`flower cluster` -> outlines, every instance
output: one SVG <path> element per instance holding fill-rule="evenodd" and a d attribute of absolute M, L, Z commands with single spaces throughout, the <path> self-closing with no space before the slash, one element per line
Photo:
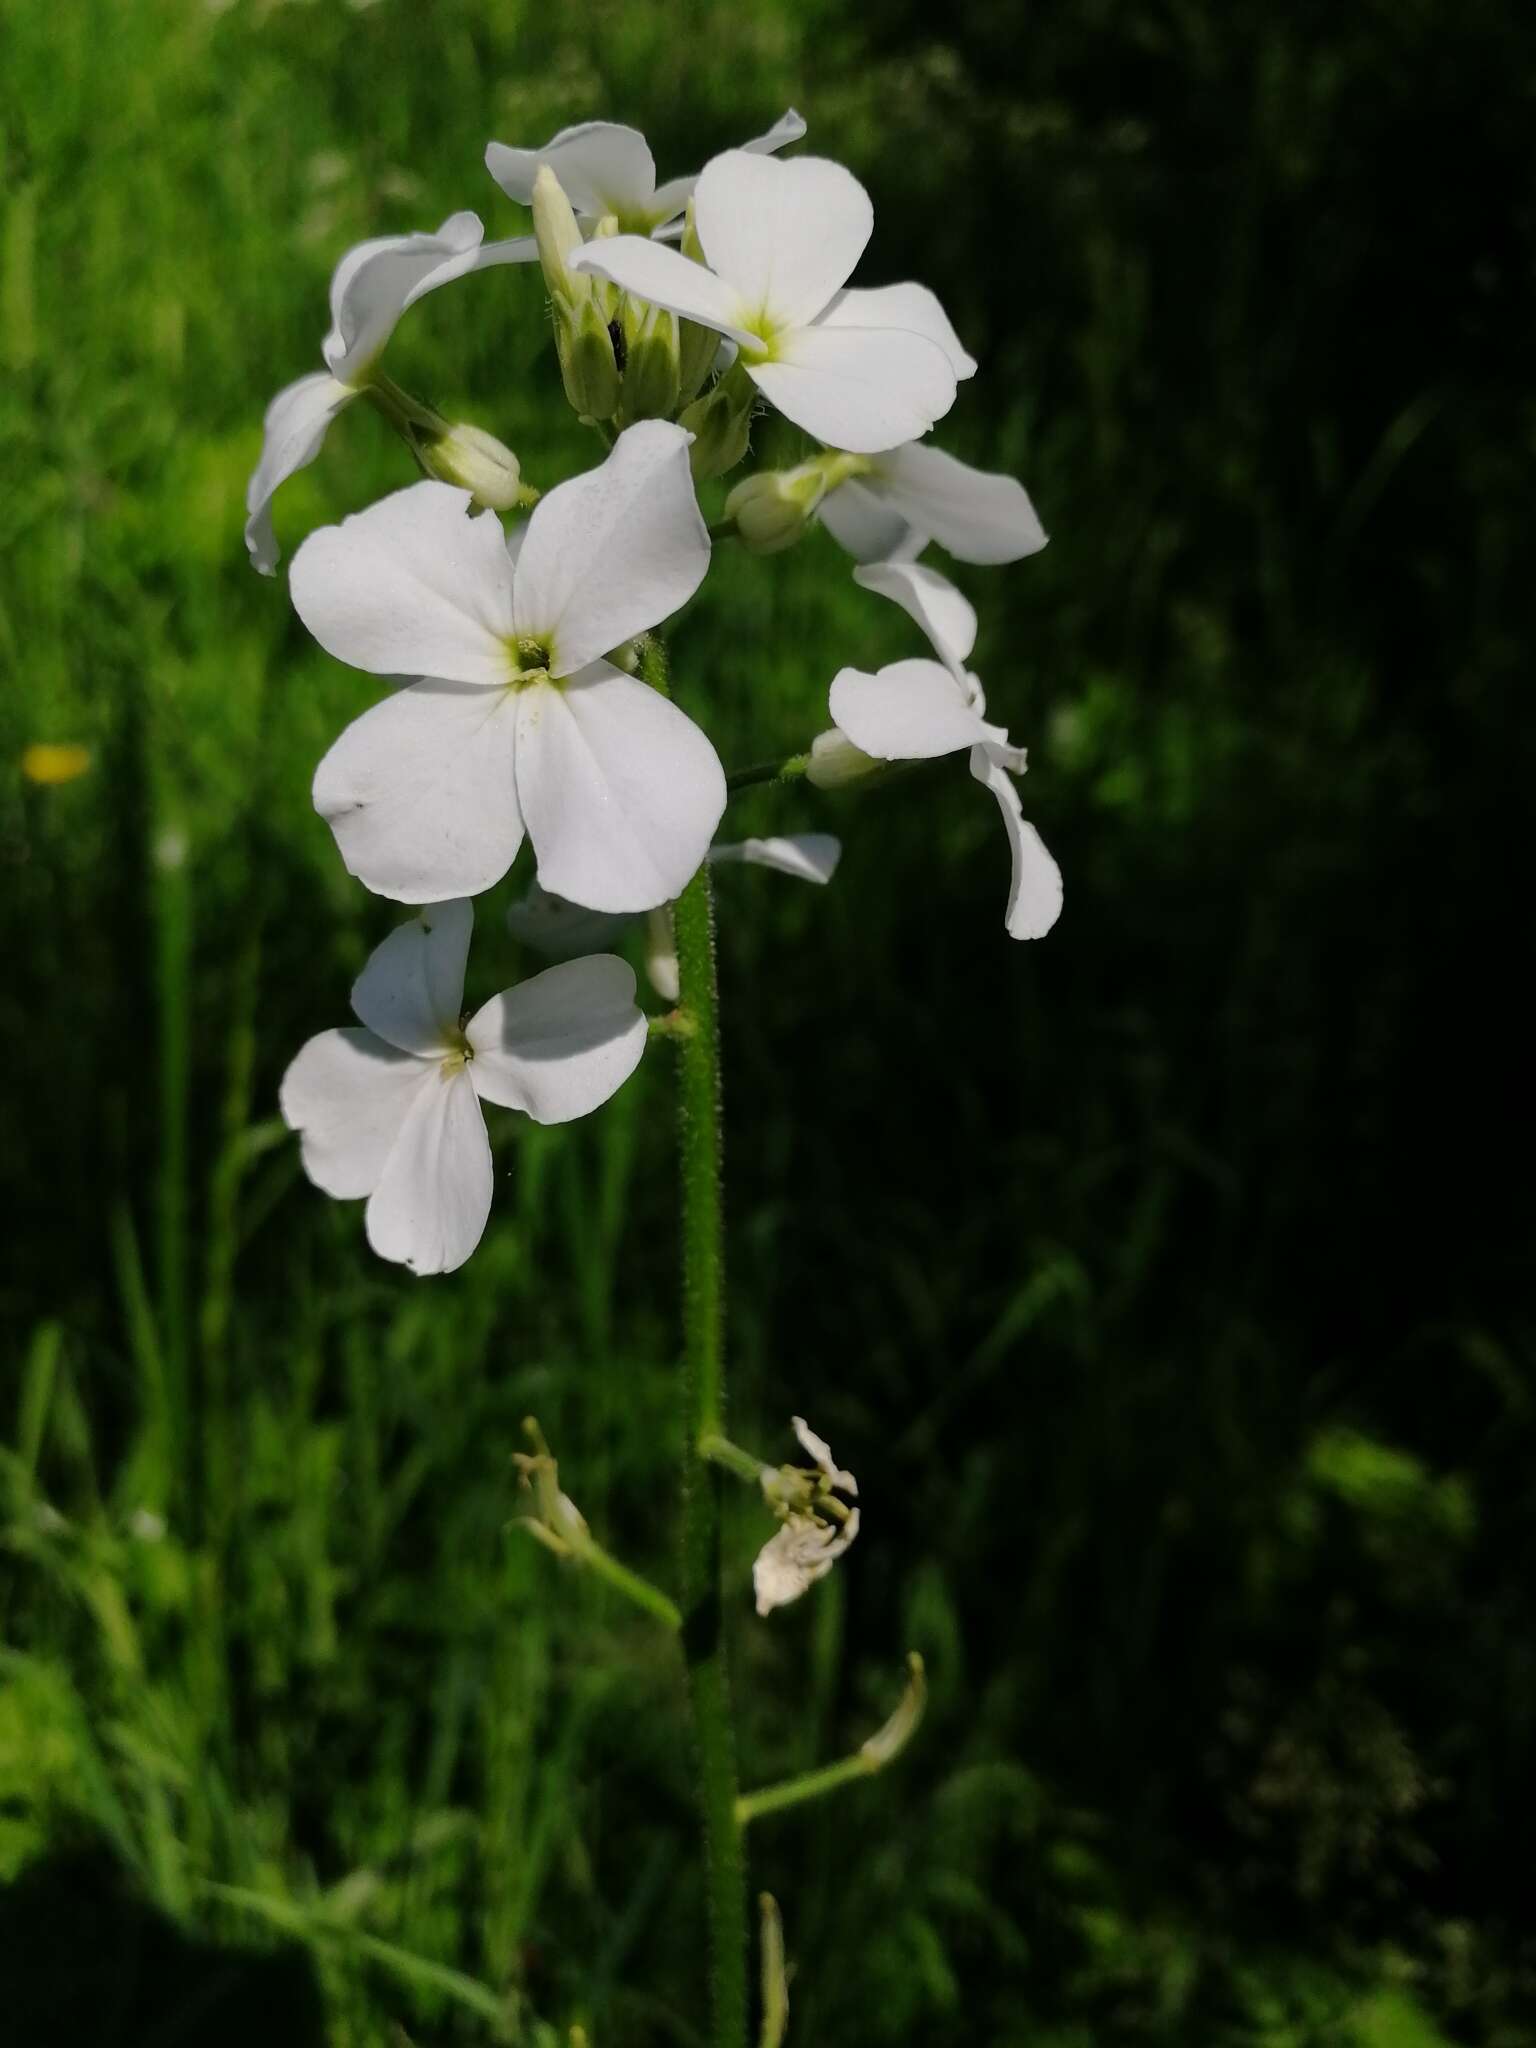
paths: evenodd
<path fill-rule="evenodd" d="M 322 369 L 287 386 L 272 402 L 248 496 L 247 546 L 259 570 L 277 566 L 272 503 L 283 481 L 315 457 L 339 412 L 363 397 L 403 436 L 423 479 L 304 541 L 291 562 L 290 593 L 301 620 L 327 652 L 393 687 L 338 737 L 317 767 L 313 795 L 348 870 L 374 893 L 421 910 L 375 952 L 352 992 L 360 1025 L 312 1038 L 288 1069 L 280 1098 L 311 1178 L 331 1195 L 365 1199 L 373 1249 L 419 1273 L 452 1270 L 479 1241 L 493 1193 L 483 1102 L 553 1123 L 594 1110 L 634 1071 L 648 1034 L 629 968 L 594 948 L 644 918 L 648 975 L 664 1001 L 678 1000 L 668 909 L 706 860 L 742 860 L 826 883 L 840 850 L 827 833 L 715 844 L 728 782 L 708 735 L 670 699 L 645 648 L 704 581 L 716 540 L 771 555 L 821 525 L 856 559 L 856 581 L 909 613 L 936 656 L 838 672 L 829 687 L 830 728 L 781 772 L 826 788 L 958 751 L 1000 804 L 1013 860 L 1005 927 L 1014 938 L 1042 936 L 1060 913 L 1061 874 L 1023 812 L 1016 784 L 1026 756 L 988 716 L 971 659 L 977 616 L 953 583 L 917 559 L 931 542 L 972 565 L 1016 562 L 1046 544 L 1028 495 L 1014 478 L 973 470 L 926 439 L 977 367 L 933 292 L 913 281 L 868 288 L 850 283 L 874 226 L 870 199 L 847 168 L 815 156 L 781 157 L 806 129 L 792 111 L 763 136 L 664 183 L 640 134 L 602 121 L 564 130 L 536 149 L 490 144 L 486 164 L 503 194 L 532 211 L 531 234 L 489 244 L 474 213 L 455 214 L 434 233 L 381 238 L 352 249 L 335 270 Z M 540 492 L 494 434 L 446 418 L 390 380 L 380 362 L 396 322 L 424 295 L 489 269 L 539 265 L 565 394 L 607 450 L 600 464 Z M 473 898 L 502 881 L 527 839 L 536 873 L 508 917 L 513 934 L 562 962 L 461 1016 Z M 736 481 L 713 526 L 701 515 L 697 490 L 741 464 L 765 403 L 817 444 L 797 466 Z M 810 1572 L 827 1530 L 789 1518 L 780 1545 L 787 1570 Z"/>

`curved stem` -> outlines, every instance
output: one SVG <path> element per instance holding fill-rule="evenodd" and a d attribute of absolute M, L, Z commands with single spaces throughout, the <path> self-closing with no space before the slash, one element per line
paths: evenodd
<path fill-rule="evenodd" d="M 709 1930 L 713 2048 L 746 2048 L 748 2016 L 748 1905 L 721 1597 L 721 1473 L 700 1454 L 701 1439 L 722 1434 L 725 1418 L 725 1304 L 719 1039 L 711 878 L 706 862 L 673 905 L 679 981 L 678 1015 L 687 1026 L 676 1034 L 679 1066 L 679 1148 L 682 1206 L 685 1441 L 683 1523 L 683 1641 L 698 1767 Z M 641 649 L 645 680 L 666 691 L 666 657 L 655 634 Z"/>

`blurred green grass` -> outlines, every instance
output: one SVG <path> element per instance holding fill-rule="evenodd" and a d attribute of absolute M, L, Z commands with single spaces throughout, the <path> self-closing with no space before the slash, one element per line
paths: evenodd
<path fill-rule="evenodd" d="M 243 557 L 242 495 L 267 397 L 316 360 L 330 266 L 349 243 L 477 206 L 494 234 L 518 222 L 480 167 L 482 146 L 605 115 L 646 127 L 667 173 L 799 106 L 877 199 L 869 277 L 926 276 L 985 365 L 940 438 L 1030 482 L 1054 543 L 1019 570 L 970 575 L 992 705 L 1032 746 L 1031 809 L 1068 873 L 1067 918 L 1044 948 L 1006 946 L 1002 840 L 965 777 L 918 779 L 861 804 L 753 794 L 741 827 L 830 825 L 850 847 L 826 896 L 743 871 L 721 878 L 739 1432 L 768 1449 L 802 1408 L 865 1480 L 869 1527 L 848 1573 L 770 1631 L 742 1622 L 740 1696 L 748 1777 L 801 1767 L 867 1732 L 911 1644 L 934 1679 L 929 1729 L 898 1775 L 782 1824 L 754 1847 L 797 1957 L 794 2035 L 858 2042 L 1525 2042 L 1534 1999 L 1514 1812 L 1533 1782 L 1530 1194 L 1501 1145 L 1527 1049 L 1509 963 L 1527 875 L 1531 220 L 1521 196 L 1536 53 L 1525 17 L 1504 7 L 1000 9 L 798 4 L 524 7 L 13 0 L 0 26 L 0 736 L 87 745 L 91 773 L 58 789 L 2 778 L 5 1323 L 16 1366 L 1 1469 L 0 1881 L 102 1845 L 132 1897 L 218 1945 L 300 1938 L 315 1955 L 335 2041 L 535 2039 L 579 2019 L 601 2044 L 699 2038 L 696 1880 L 677 1678 L 640 1623 L 508 1531 L 519 1418 L 536 1410 L 593 1525 L 661 1576 L 671 1560 L 674 1252 L 665 1060 L 578 1130 L 506 1134 L 494 1229 L 464 1274 L 424 1287 L 369 1260 L 356 1216 L 309 1191 L 275 1119 L 276 1078 L 394 916 L 348 881 L 306 795 L 315 760 L 372 687 L 323 658 Z M 680 689 L 733 763 L 804 742 L 840 662 L 879 663 L 908 644 L 822 536 L 768 564 L 722 557 L 674 649 Z M 533 281 L 496 271 L 415 308 L 391 345 L 391 373 L 505 437 L 540 481 L 592 459 L 558 400 Z M 2 1954 L 37 2039 L 165 2040 L 198 2023 L 201 1976 L 142 1986 L 105 1942 L 45 1980 L 16 1934 Z M 354 411 L 278 504 L 284 544 L 405 480 L 381 423 Z M 496 898 L 483 908 L 473 976 L 506 977 Z"/>

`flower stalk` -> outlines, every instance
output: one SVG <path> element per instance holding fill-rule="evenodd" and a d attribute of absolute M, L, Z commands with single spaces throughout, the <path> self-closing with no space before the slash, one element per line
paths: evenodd
<path fill-rule="evenodd" d="M 901 1699 L 886 1723 L 848 1757 L 738 1797 L 735 1808 L 738 1825 L 743 1829 L 755 1819 L 825 1795 L 857 1780 L 879 1773 L 902 1753 L 920 1725 L 926 1701 L 926 1682 L 922 1657 L 914 1651 L 908 1655 L 908 1683 Z"/>

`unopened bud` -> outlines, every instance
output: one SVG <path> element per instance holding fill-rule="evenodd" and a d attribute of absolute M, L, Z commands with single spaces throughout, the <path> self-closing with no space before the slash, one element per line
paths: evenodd
<path fill-rule="evenodd" d="M 833 729 L 818 736 L 813 743 L 805 771 L 806 778 L 817 787 L 831 789 L 842 787 L 876 773 L 885 765 L 857 748 L 840 730 Z"/>
<path fill-rule="evenodd" d="M 689 459 L 695 480 L 705 480 L 725 474 L 741 460 L 747 451 L 756 389 L 738 362 L 709 392 L 692 402 L 679 417 L 679 423 L 694 435 Z"/>
<path fill-rule="evenodd" d="M 735 524 L 738 537 L 751 552 L 765 554 L 780 551 L 792 545 L 802 536 L 825 492 L 825 475 L 819 462 L 812 461 L 786 472 L 763 472 L 745 479 L 732 490 L 725 504 L 725 516 Z"/>
<path fill-rule="evenodd" d="M 568 257 L 584 244 L 581 230 L 568 198 L 549 164 L 541 165 L 535 179 L 531 201 L 535 237 L 546 285 L 554 299 L 577 306 L 591 296 L 591 282 L 585 275 L 567 268 Z"/>
<path fill-rule="evenodd" d="M 574 308 L 557 297 L 552 303 L 557 351 L 567 396 L 578 414 L 585 418 L 609 420 L 618 408 L 621 390 L 620 375 L 606 318 L 594 295 Z"/>
<path fill-rule="evenodd" d="M 470 423 L 457 423 L 436 442 L 420 444 L 421 458 L 433 477 L 470 491 L 481 506 L 503 512 L 527 502 L 532 493 L 523 491 L 519 462 L 514 453 L 492 434 Z"/>
<path fill-rule="evenodd" d="M 720 347 L 720 336 L 712 329 L 686 320 L 679 323 L 679 375 L 680 397 L 684 403 L 691 401 L 699 392 L 715 361 Z M 694 206 L 691 198 L 687 210 L 684 234 L 680 246 L 682 254 L 690 260 L 702 264 L 704 260 L 694 221 Z"/>
<path fill-rule="evenodd" d="M 626 421 L 669 418 L 679 398 L 679 322 L 676 314 L 659 306 L 628 300 L 625 309 L 626 356 L 623 380 L 623 404 Z"/>

